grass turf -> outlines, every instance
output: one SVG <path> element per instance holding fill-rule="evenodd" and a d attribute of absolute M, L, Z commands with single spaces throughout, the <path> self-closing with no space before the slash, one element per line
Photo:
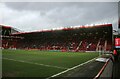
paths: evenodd
<path fill-rule="evenodd" d="M 30 50 L 32 51 L 28 50 L 4 50 L 2 51 L 2 55 L 3 59 L 2 62 L 3 70 L 2 68 L 3 77 L 48 77 L 58 73 L 67 69 L 62 69 L 51 67 L 42 66 L 33 64 L 25 63 L 26 62 L 29 62 L 37 63 L 46 65 L 55 66 L 61 67 L 70 68 L 77 65 L 87 61 L 93 58 L 98 56 L 98 53 L 80 53 L 64 52 L 58 52 L 44 51 Z M 13 59 L 15 60 L 26 61 L 24 62 L 21 62 L 9 60 L 3 58 Z"/>

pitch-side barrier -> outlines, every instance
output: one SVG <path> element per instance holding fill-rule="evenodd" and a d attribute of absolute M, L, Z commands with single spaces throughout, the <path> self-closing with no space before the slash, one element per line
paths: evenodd
<path fill-rule="evenodd" d="M 105 78 L 112 79 L 113 67 L 113 63 L 114 57 L 111 55 L 107 60 L 104 65 L 99 72 L 94 78 L 95 79 L 101 79 Z"/>

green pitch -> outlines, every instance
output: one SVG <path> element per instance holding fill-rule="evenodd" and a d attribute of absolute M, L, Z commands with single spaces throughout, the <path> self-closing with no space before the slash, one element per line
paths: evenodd
<path fill-rule="evenodd" d="M 85 62 L 98 56 L 98 53 L 83 53 L 67 52 L 56 52 L 46 51 L 30 50 L 32 51 L 28 50 L 2 50 L 2 71 L 3 77 L 49 77 L 53 75 L 58 73 L 67 69 L 75 66 Z"/>

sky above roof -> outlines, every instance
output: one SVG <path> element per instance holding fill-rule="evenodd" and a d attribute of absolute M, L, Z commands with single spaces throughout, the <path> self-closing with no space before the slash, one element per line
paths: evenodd
<path fill-rule="evenodd" d="M 26 32 L 31 31 L 36 31 L 44 29 L 49 29 L 61 27 L 68 27 L 73 26 L 90 24 L 105 23 L 112 23 L 113 25 L 113 29 L 118 29 L 118 3 L 116 2 L 2 2 L 4 3 L 0 3 L 0 17 L 2 17 L 0 20 L 0 24 L 8 25 Z"/>

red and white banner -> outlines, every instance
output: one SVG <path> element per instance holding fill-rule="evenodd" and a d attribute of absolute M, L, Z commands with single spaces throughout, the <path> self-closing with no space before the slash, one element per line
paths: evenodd
<path fill-rule="evenodd" d="M 115 48 L 120 48 L 120 38 L 115 38 Z"/>

